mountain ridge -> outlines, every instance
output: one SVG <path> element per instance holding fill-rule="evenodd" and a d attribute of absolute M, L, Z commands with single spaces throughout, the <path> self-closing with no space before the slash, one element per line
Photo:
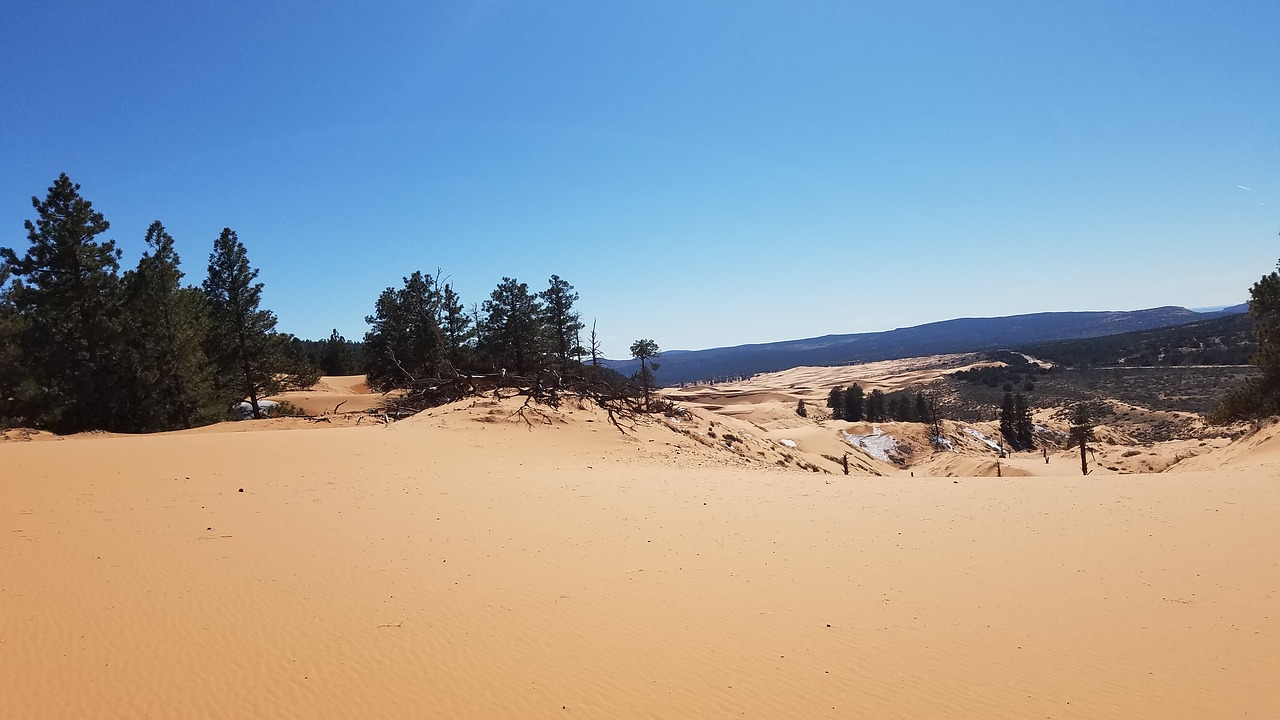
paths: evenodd
<path fill-rule="evenodd" d="M 1129 311 L 1057 311 L 994 317 L 956 318 L 890 330 L 861 333 L 835 334 L 766 343 L 754 343 L 698 350 L 665 351 L 659 359 L 658 382 L 667 385 L 745 376 L 803 365 L 834 365 L 876 361 L 935 354 L 978 351 L 1064 340 L 1080 339 L 1171 326 L 1240 312 L 1238 305 L 1214 312 L 1196 312 L 1177 305 Z M 624 374 L 631 375 L 639 367 L 636 360 L 605 360 L 606 365 Z"/>

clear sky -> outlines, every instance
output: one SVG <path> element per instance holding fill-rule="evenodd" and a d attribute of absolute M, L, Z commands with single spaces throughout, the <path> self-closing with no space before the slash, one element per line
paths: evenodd
<path fill-rule="evenodd" d="M 357 339 L 379 291 L 416 269 L 445 271 L 468 304 L 482 301 L 505 275 L 541 290 L 554 272 L 576 286 L 586 321 L 597 318 L 607 353 L 620 357 L 634 338 L 651 337 L 666 349 L 687 349 L 891 328 L 962 316 L 1235 303 L 1280 255 L 1280 2 L 1257 2 L 493 2 L 12 2 L 0 3 L 0 244 L 23 249 L 31 201 L 65 171 L 111 223 L 127 268 L 137 262 L 146 225 L 159 218 L 176 238 L 189 282 L 200 282 L 213 241 L 225 225 L 239 232 L 283 331 L 320 339 L 332 328 Z"/>

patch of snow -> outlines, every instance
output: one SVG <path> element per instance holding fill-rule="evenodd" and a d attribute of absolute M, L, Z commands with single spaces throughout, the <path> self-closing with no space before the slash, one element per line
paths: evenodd
<path fill-rule="evenodd" d="M 931 437 L 931 440 L 935 446 L 952 452 L 954 449 L 953 445 L 950 440 L 939 435 Z"/>
<path fill-rule="evenodd" d="M 233 414 L 236 420 L 242 420 L 251 419 L 253 416 L 251 404 L 247 401 L 243 401 L 233 407 Z M 265 416 L 278 406 L 278 402 L 267 400 L 259 400 L 258 404 L 260 412 Z"/>
<path fill-rule="evenodd" d="M 1001 445 L 975 429 L 965 427 L 967 428 L 963 428 L 964 432 L 975 438 L 995 451 L 1000 452 L 1002 449 Z"/>
<path fill-rule="evenodd" d="M 898 444 L 894 437 L 883 433 L 877 425 L 869 435 L 853 435 L 843 430 L 841 432 L 842 438 L 852 446 L 860 449 L 875 458 L 885 462 L 893 462 L 889 455 L 897 450 Z"/>
<path fill-rule="evenodd" d="M 795 441 L 788 439 L 780 439 L 778 442 L 788 447 L 793 449 L 797 448 L 797 444 Z"/>

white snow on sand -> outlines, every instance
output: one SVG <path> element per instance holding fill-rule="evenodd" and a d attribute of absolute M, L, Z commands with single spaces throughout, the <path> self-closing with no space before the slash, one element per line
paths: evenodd
<path fill-rule="evenodd" d="M 793 449 L 797 448 L 797 444 L 795 441 L 787 439 L 780 439 L 778 442 L 788 447 Z"/>
<path fill-rule="evenodd" d="M 889 455 L 897 450 L 898 444 L 895 438 L 882 432 L 879 427 L 873 427 L 872 433 L 868 435 L 852 435 L 845 431 L 841 431 L 844 440 L 854 447 L 861 449 L 873 457 L 885 462 L 893 462 Z"/>
<path fill-rule="evenodd" d="M 986 436 L 980 432 L 971 428 L 964 428 L 963 431 L 986 445 L 990 448 L 998 452 L 1002 449 L 1000 444 Z"/>

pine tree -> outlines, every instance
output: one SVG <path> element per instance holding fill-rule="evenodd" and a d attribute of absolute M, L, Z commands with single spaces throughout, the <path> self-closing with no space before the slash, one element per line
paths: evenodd
<path fill-rule="evenodd" d="M 800 399 L 797 403 L 796 410 L 797 415 L 803 418 L 807 418 L 808 414 L 807 408 L 804 400 Z"/>
<path fill-rule="evenodd" d="M 886 418 L 886 406 L 884 392 L 878 389 L 873 389 L 866 397 L 866 406 L 865 415 L 867 420 L 873 422 L 883 422 Z"/>
<path fill-rule="evenodd" d="M 573 291 L 573 286 L 556 275 L 551 275 L 548 289 L 538 294 L 544 309 L 545 324 L 551 340 L 553 357 L 562 378 L 569 375 L 571 370 L 571 360 L 582 352 L 577 340 L 579 331 L 584 327 L 579 315 L 573 308 L 580 295 Z"/>
<path fill-rule="evenodd" d="M 856 382 L 845 391 L 843 409 L 844 407 L 844 420 L 854 422 L 862 421 L 866 416 L 866 404 L 863 390 Z"/>
<path fill-rule="evenodd" d="M 641 339 L 634 342 L 630 347 L 630 352 L 632 357 L 639 360 L 641 364 L 640 370 L 635 374 L 642 387 L 645 408 L 647 412 L 650 405 L 650 396 L 652 389 L 657 386 L 653 374 L 660 366 L 651 361 L 660 355 L 660 351 L 656 342 L 650 339 Z"/>
<path fill-rule="evenodd" d="M 0 428 L 26 424 L 26 414 L 31 410 L 27 400 L 39 392 L 22 354 L 22 339 L 25 326 L 12 297 L 12 289 L 9 285 L 10 271 L 4 263 L 0 261 Z"/>
<path fill-rule="evenodd" d="M 930 423 L 929 405 L 923 393 L 916 393 L 914 403 L 914 421 L 921 423 Z"/>
<path fill-rule="evenodd" d="M 827 406 L 831 411 L 831 415 L 832 419 L 844 419 L 845 390 L 838 386 L 830 391 L 827 401 Z"/>
<path fill-rule="evenodd" d="M 208 275 L 203 284 L 203 290 L 209 309 L 210 326 L 206 339 L 206 352 L 214 366 L 216 392 L 226 408 L 247 398 L 254 418 L 264 417 L 259 402 L 262 397 L 278 392 L 287 386 L 276 376 L 290 366 L 289 359 L 285 355 L 284 338 L 275 332 L 276 318 L 272 311 L 259 308 L 263 284 L 255 281 L 259 271 L 250 267 L 245 247 L 231 228 L 225 228 L 216 241 L 209 261 Z"/>
<path fill-rule="evenodd" d="M 1019 393 L 1014 395 L 1014 430 L 1017 447 L 1022 450 L 1034 449 L 1034 422 L 1031 410 L 1023 395 Z"/>
<path fill-rule="evenodd" d="M 403 279 L 403 288 L 385 288 L 375 304 L 375 313 L 365 318 L 371 327 L 365 337 L 365 368 L 370 387 L 382 391 L 405 387 L 418 379 L 438 377 L 445 357 L 444 337 L 438 323 L 444 299 L 434 277 L 417 271 Z"/>
<path fill-rule="evenodd" d="M 1240 388 L 1228 394 L 1214 414 L 1214 419 L 1221 421 L 1261 418 L 1280 414 L 1280 262 L 1277 270 L 1265 275 L 1250 288 L 1249 313 L 1258 347 L 1249 361 L 1261 370 L 1260 377 L 1251 378 Z"/>
<path fill-rule="evenodd" d="M 470 365 L 471 359 L 472 344 L 475 334 L 472 320 L 467 314 L 459 297 L 450 284 L 446 284 L 442 291 L 439 323 L 444 342 L 446 359 L 455 370 L 462 371 Z"/>
<path fill-rule="evenodd" d="M 213 369 L 203 351 L 203 342 L 208 332 L 208 314 L 203 295 L 194 288 L 183 289 L 180 284 L 183 275 L 173 239 L 157 220 L 147 230 L 145 241 L 150 250 L 142 256 L 136 269 L 124 275 L 126 328 L 134 390 L 132 429 L 146 432 L 191 427 L 217 420 L 226 410 L 219 405 L 213 386 Z"/>
<path fill-rule="evenodd" d="M 25 387 L 31 392 L 24 400 L 31 423 L 63 433 L 89 429 L 127 430 L 128 385 L 121 373 L 125 347 L 121 335 L 121 288 L 118 274 L 120 254 L 112 240 L 98 241 L 97 236 L 109 230 L 109 223 L 79 194 L 80 188 L 63 173 L 49 189 L 45 199 L 31 198 L 38 219 L 24 222 L 30 244 L 22 258 L 9 248 L 0 248 L 0 259 L 15 279 L 6 292 L 10 310 L 10 332 L 17 330 L 20 354 L 30 374 Z"/>
<path fill-rule="evenodd" d="M 505 277 L 483 305 L 485 317 L 480 330 L 480 349 L 495 369 L 504 369 L 523 376 L 538 372 L 544 367 L 547 334 L 542 307 L 537 297 L 530 293 L 527 284 Z"/>
<path fill-rule="evenodd" d="M 318 360 L 319 369 L 326 375 L 333 376 L 341 376 L 354 374 L 358 372 L 358 368 L 352 348 L 352 343 L 348 341 L 334 327 L 329 338 L 322 343 Z"/>
<path fill-rule="evenodd" d="M 1095 439 L 1095 426 L 1111 412 L 1110 406 L 1107 402 L 1099 400 L 1084 400 L 1072 403 L 1054 413 L 1054 419 L 1068 423 L 1071 445 L 1079 446 L 1082 475 L 1089 475 L 1087 459 L 1088 443 Z"/>
<path fill-rule="evenodd" d="M 999 421 L 999 429 L 1005 443 L 1017 448 L 1016 421 L 1016 413 L 1014 395 L 1010 392 L 1005 392 L 1002 403 Z"/>

